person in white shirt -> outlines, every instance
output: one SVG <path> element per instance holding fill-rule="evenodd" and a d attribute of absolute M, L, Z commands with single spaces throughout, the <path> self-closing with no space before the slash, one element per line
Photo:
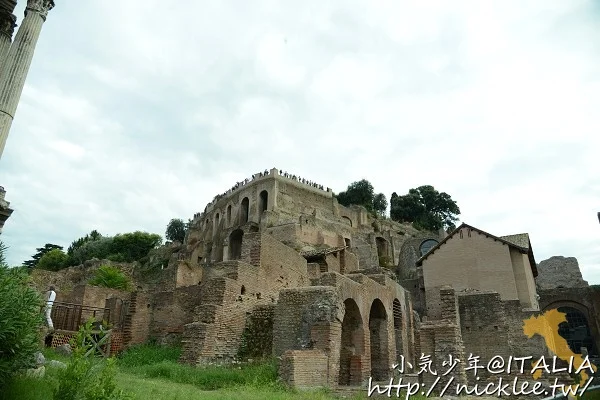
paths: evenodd
<path fill-rule="evenodd" d="M 56 294 L 54 286 L 50 286 L 47 293 L 46 294 L 46 321 L 48 325 L 49 329 L 53 330 L 54 329 L 53 324 L 53 322 L 51 318 L 51 313 L 53 304 L 56 298 Z"/>

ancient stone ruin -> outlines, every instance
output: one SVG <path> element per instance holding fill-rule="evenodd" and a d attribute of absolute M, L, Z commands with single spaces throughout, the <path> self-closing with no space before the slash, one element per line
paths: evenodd
<path fill-rule="evenodd" d="M 364 207 L 339 205 L 331 190 L 309 180 L 272 168 L 238 183 L 207 205 L 203 212 L 195 214 L 183 244 L 169 244 L 168 260 L 159 271 L 160 277 L 151 282 L 135 275 L 136 266 L 118 265 L 137 282 L 135 292 L 107 292 L 85 284 L 87 276 L 103 262 L 95 261 L 55 273 L 37 271 L 35 278 L 41 288 L 49 283 L 57 286 L 60 302 L 107 310 L 118 338 L 115 350 L 152 339 L 162 343 L 183 343 L 181 362 L 194 365 L 220 363 L 274 356 L 279 358 L 281 379 L 293 386 L 361 386 L 370 379 L 387 382 L 395 373 L 393 365 L 403 361 L 416 366 L 423 355 L 431 355 L 434 367 L 443 371 L 443 363 L 449 354 L 464 360 L 472 352 L 485 360 L 497 355 L 547 355 L 547 349 L 541 337 L 527 338 L 522 331 L 523 320 L 556 303 L 586 326 L 587 333 L 570 341 L 585 345 L 590 354 L 598 354 L 599 288 L 586 286 L 585 301 L 575 298 L 573 290 L 582 291 L 581 273 L 572 272 L 558 281 L 563 289 L 549 288 L 553 279 L 543 274 L 556 273 L 557 267 L 545 268 L 550 262 L 536 263 L 528 234 L 496 236 L 464 223 L 451 233 L 418 231 L 411 226 L 371 215 Z M 459 368 L 450 375 L 463 382 L 475 379 Z M 573 270 L 574 262 L 561 260 Z M 544 290 L 536 289 L 536 278 Z M 406 377 L 417 371 L 404 371 Z M 423 374 L 423 380 L 436 378 Z"/>

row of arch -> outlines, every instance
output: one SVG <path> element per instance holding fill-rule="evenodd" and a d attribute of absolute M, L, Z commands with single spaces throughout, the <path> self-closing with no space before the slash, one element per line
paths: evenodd
<path fill-rule="evenodd" d="M 249 197 L 244 197 L 239 204 L 238 213 L 238 225 L 243 225 L 249 221 L 250 203 Z M 258 196 L 258 214 L 259 220 L 262 215 L 262 213 L 268 209 L 269 194 L 267 190 L 262 190 Z M 225 214 L 225 223 L 227 227 L 231 227 L 234 222 L 232 218 L 232 213 L 233 209 L 231 204 L 229 204 L 226 209 Z M 213 231 L 213 235 L 216 234 L 219 225 L 222 221 L 220 212 L 216 212 L 214 218 Z M 207 218 L 204 226 L 209 227 L 209 219 Z"/>
<path fill-rule="evenodd" d="M 369 341 L 366 342 L 363 320 L 358 306 L 354 299 L 350 298 L 344 301 L 345 311 L 342 323 L 338 385 L 353 385 L 360 384 L 362 379 L 360 368 L 355 367 L 361 363 L 362 357 L 365 353 L 365 343 L 370 343 L 370 354 L 371 368 L 370 375 L 374 381 L 387 380 L 390 372 L 389 357 L 390 345 L 387 327 L 388 323 L 388 314 L 383 303 L 380 299 L 375 299 L 372 303 L 369 311 L 368 328 Z M 395 360 L 399 360 L 405 347 L 403 341 L 403 327 L 401 303 L 398 299 L 394 299 L 392 308 L 393 312 L 393 339 L 395 343 Z M 411 329 L 411 323 L 408 328 Z"/>

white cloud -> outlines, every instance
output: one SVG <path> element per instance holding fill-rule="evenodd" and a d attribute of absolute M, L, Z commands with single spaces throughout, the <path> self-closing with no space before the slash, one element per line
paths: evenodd
<path fill-rule="evenodd" d="M 278 167 L 341 191 L 352 181 L 368 178 L 379 192 L 400 194 L 426 183 L 451 194 L 461 206 L 463 220 L 497 235 L 529 231 L 538 261 L 556 255 L 578 256 L 585 280 L 600 284 L 600 246 L 597 217 L 600 180 L 596 177 L 600 102 L 597 8 L 593 1 L 470 1 L 464 2 L 352 1 L 340 3 L 306 2 L 179 2 L 167 5 L 160 1 L 75 2 L 56 5 L 46 21 L 3 158 L 0 178 L 15 212 L 4 228 L 3 240 L 10 246 L 10 262 L 19 263 L 48 241 L 64 245 L 94 229 L 109 234 L 140 229 L 161 233 L 172 217 L 188 218 L 236 182 L 266 168 Z"/>

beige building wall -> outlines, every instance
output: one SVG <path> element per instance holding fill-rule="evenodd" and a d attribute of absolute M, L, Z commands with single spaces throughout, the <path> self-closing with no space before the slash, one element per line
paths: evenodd
<path fill-rule="evenodd" d="M 450 285 L 457 291 L 470 288 L 485 291 L 499 292 L 502 300 L 520 300 L 512 264 L 509 246 L 465 227 L 457 232 L 423 262 L 422 266 L 427 302 L 428 316 L 437 317 L 440 311 L 436 306 L 435 295 L 441 286 Z"/>
<path fill-rule="evenodd" d="M 535 282 L 528 255 L 520 252 L 516 249 L 510 247 L 510 253 L 519 299 L 523 307 L 535 309 L 538 309 L 538 302 L 536 298 L 536 293 Z"/>

